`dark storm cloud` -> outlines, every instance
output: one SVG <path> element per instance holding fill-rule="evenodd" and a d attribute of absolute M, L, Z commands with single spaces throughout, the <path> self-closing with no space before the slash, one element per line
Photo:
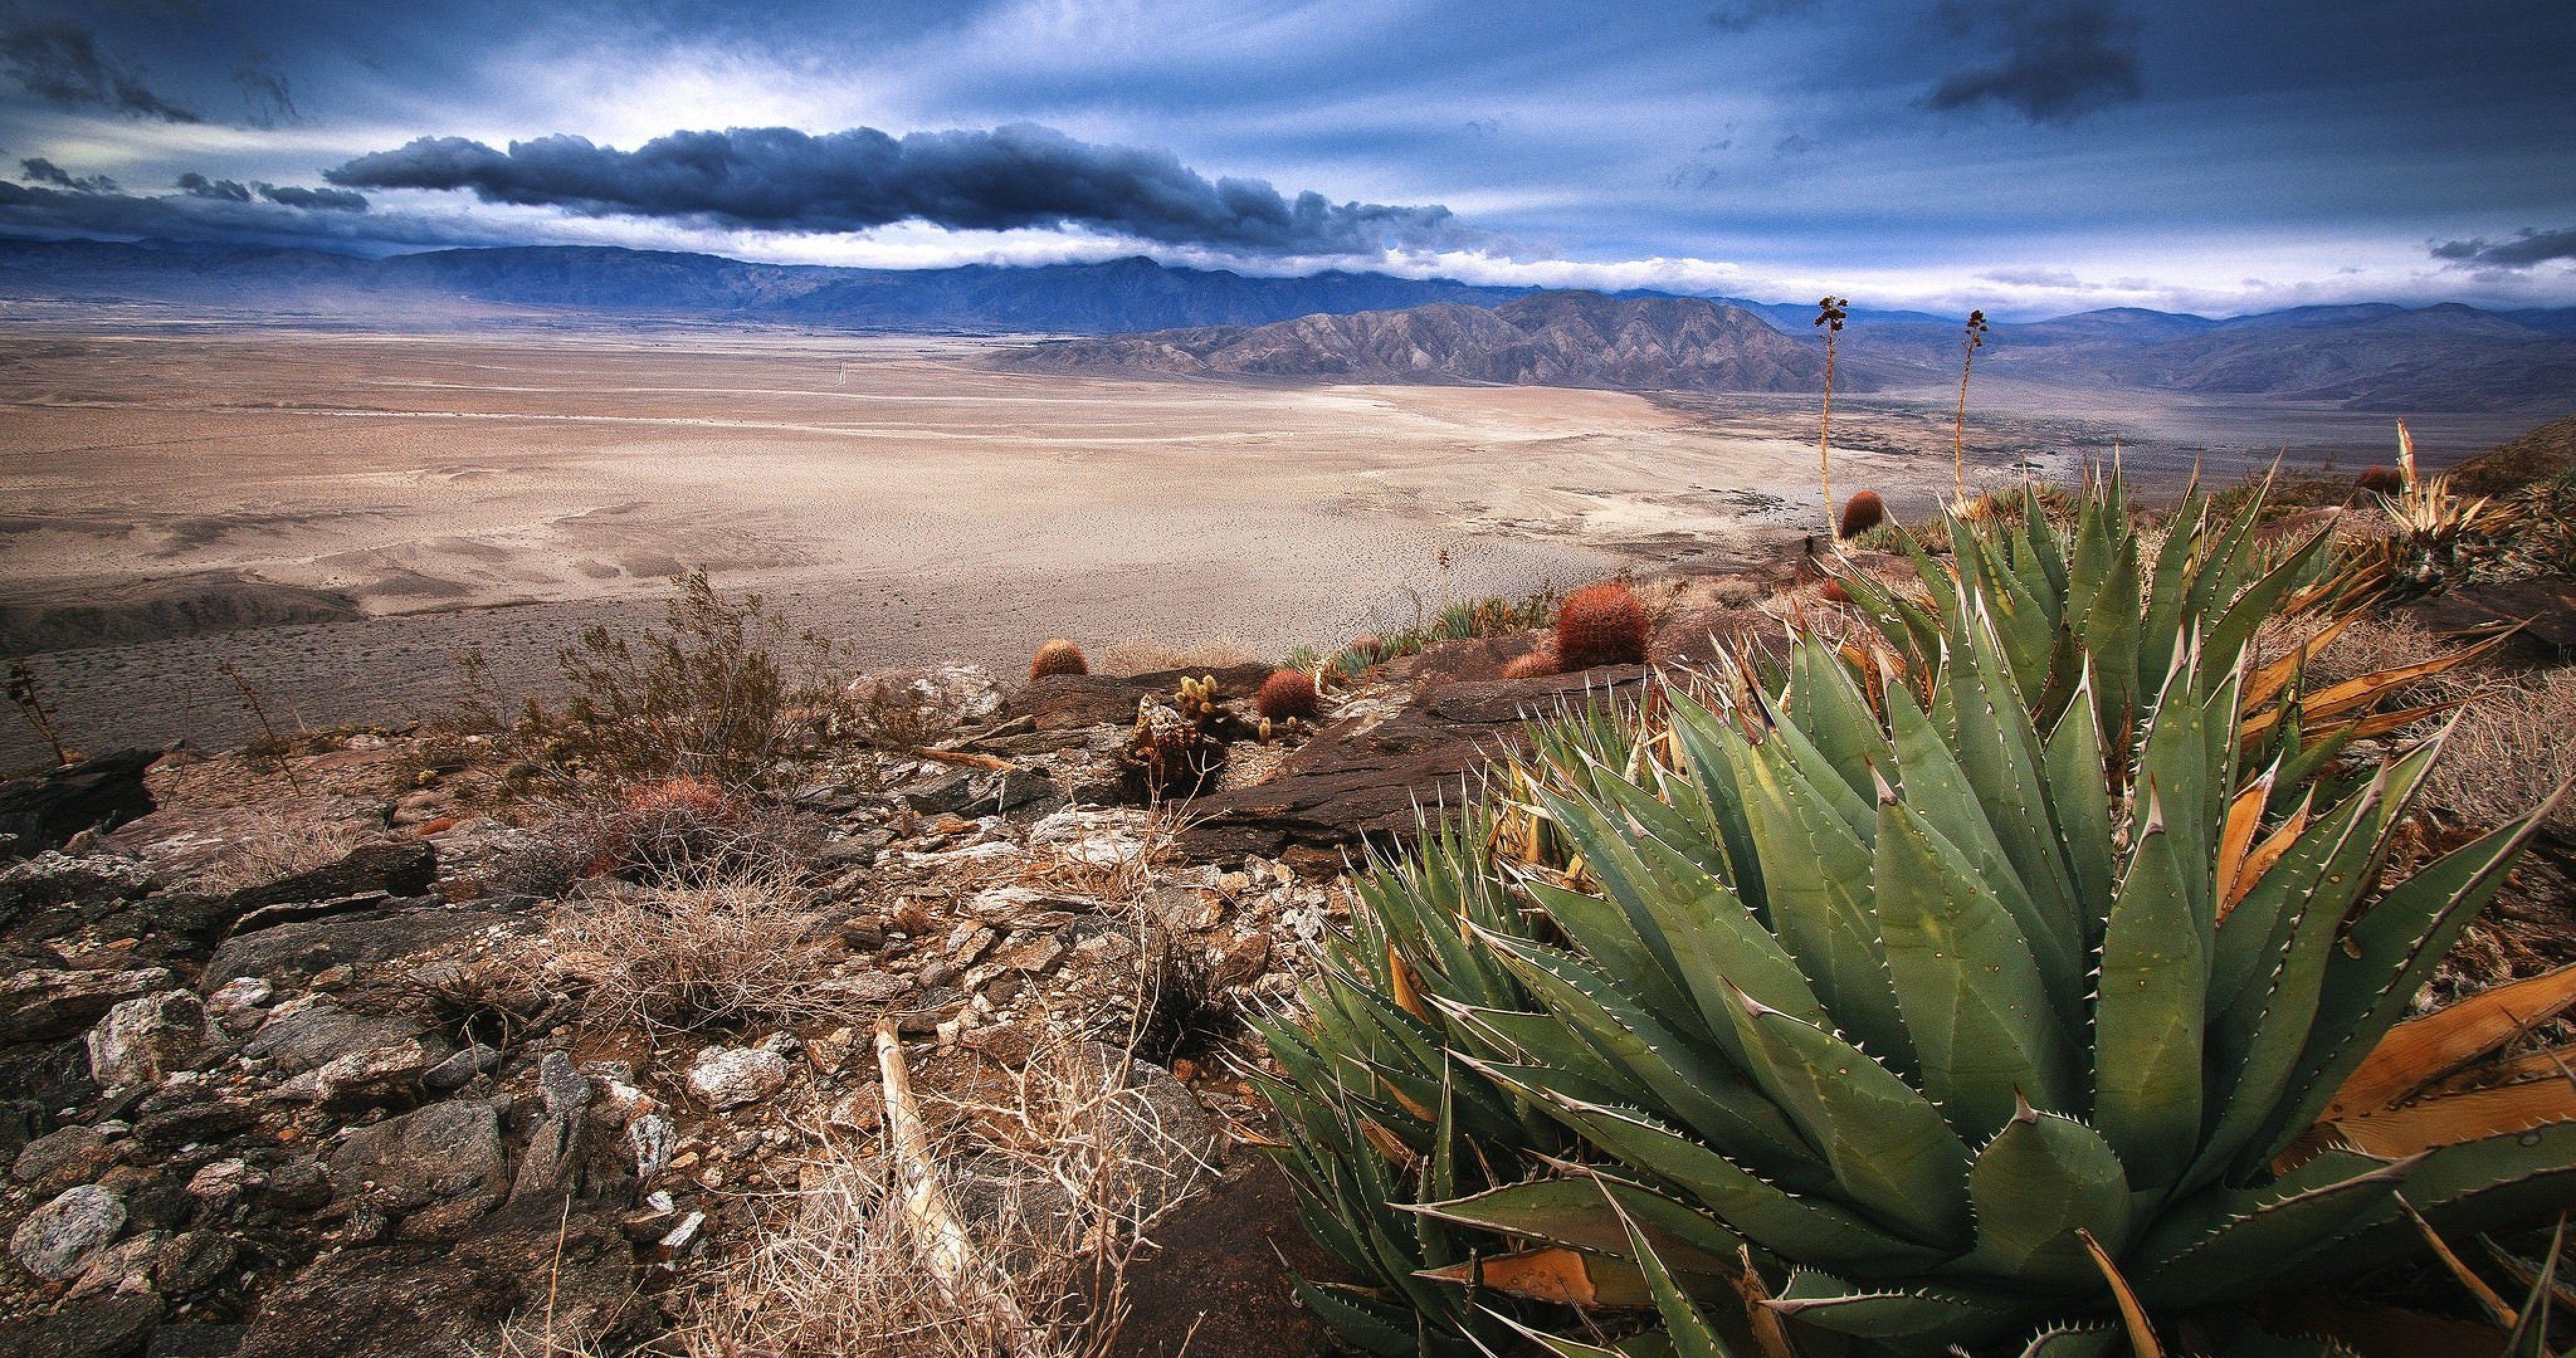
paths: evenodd
<path fill-rule="evenodd" d="M 2557 260 L 2576 260 L 2576 227 L 2549 230 L 2525 229 L 2511 239 L 2497 242 L 2482 238 L 2440 242 L 2430 246 L 2431 255 L 2464 266 L 2520 270 Z"/>
<path fill-rule="evenodd" d="M 85 193 L 116 193 L 119 187 L 115 180 L 105 175 L 76 176 L 44 157 L 31 157 L 21 160 L 22 177 L 30 182 Z"/>
<path fill-rule="evenodd" d="M 98 108 L 130 117 L 185 123 L 201 122 L 199 114 L 161 98 L 143 84 L 140 72 L 102 52 L 92 31 L 65 19 L 25 19 L 12 7 L 0 11 L 0 66 L 22 89 L 56 106 L 69 109 Z"/>
<path fill-rule="evenodd" d="M 368 200 L 359 193 L 344 189 L 280 186 L 260 181 L 245 183 L 229 179 L 211 179 L 199 173 L 192 172 L 180 175 L 175 186 L 190 197 L 227 202 L 248 203 L 258 199 L 292 208 L 344 212 L 362 212 L 368 209 Z"/>
<path fill-rule="evenodd" d="M 1077 225 L 1150 241 L 1270 255 L 1345 255 L 1464 239 L 1447 207 L 1333 203 L 1311 190 L 1289 199 L 1263 180 L 1205 178 L 1167 152 L 1081 142 L 1041 125 L 1019 124 L 992 129 L 911 133 L 899 138 L 868 127 L 816 136 L 781 127 L 674 133 L 625 151 L 568 135 L 513 142 L 506 151 L 459 138 L 423 138 L 397 149 L 359 157 L 325 173 L 332 183 L 356 188 L 470 190 L 486 202 L 552 206 L 591 216 L 632 215 L 795 232 L 847 232 L 912 220 L 965 231 Z"/>
<path fill-rule="evenodd" d="M 1707 18 L 1711 26 L 1726 32 L 1743 32 L 1770 20 L 1800 15 L 1816 8 L 1818 0 L 1731 0 L 1710 11 Z"/>
<path fill-rule="evenodd" d="M 19 185 L 0 181 L 0 232 L 22 235 L 71 235 L 119 238 L 150 238 L 303 246 L 368 253 L 433 246 L 504 244 L 507 238 L 468 225 L 373 213 L 339 200 L 342 191 L 302 189 L 190 176 L 197 186 L 166 195 L 139 195 L 89 189 Z"/>
<path fill-rule="evenodd" d="M 2114 0 L 2004 0 L 2000 3 L 1945 0 L 1941 17 L 1953 33 L 1991 46 L 1992 60 L 1945 76 L 1924 101 L 1935 110 L 1962 111 L 1993 103 L 2036 123 L 2064 123 L 2109 106 L 2138 98 L 2142 92 L 2136 24 Z"/>

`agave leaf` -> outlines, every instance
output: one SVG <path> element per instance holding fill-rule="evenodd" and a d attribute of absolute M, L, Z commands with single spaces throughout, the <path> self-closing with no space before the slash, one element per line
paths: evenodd
<path fill-rule="evenodd" d="M 1678 1358 L 1738 1358 L 1675 1279 L 1646 1235 L 1630 1221 L 1631 1255 L 1644 1276 L 1651 1299 Z"/>
<path fill-rule="evenodd" d="M 1530 1301 L 1586 1308 L 1642 1307 L 1653 1302 L 1640 1268 L 1629 1260 L 1554 1246 L 1479 1258 L 1417 1272 L 1415 1276 L 1429 1281 L 1486 1290 Z"/>
<path fill-rule="evenodd" d="M 2303 671 L 2312 658 L 2330 646 L 2364 614 L 2362 610 L 2353 610 L 2336 617 L 2316 633 L 2278 657 L 2259 666 L 2249 678 L 2240 700 L 2240 716 L 2250 717 L 2273 703 Z"/>
<path fill-rule="evenodd" d="M 2439 1095 L 2383 1111 L 2338 1119 L 2329 1124 L 2337 1142 L 2367 1154 L 2395 1157 L 2492 1137 L 2516 1135 L 2553 1124 L 2576 1122 L 2576 1082 L 2552 1079 Z"/>
<path fill-rule="evenodd" d="M 1780 1109 L 1716 1060 L 1718 1053 L 1691 1047 L 1627 1000 L 1607 978 L 1579 961 L 1541 945 L 1489 935 L 1489 940 L 1550 1009 L 1574 1025 L 1610 1059 L 1653 1092 L 1658 1102 L 1711 1142 L 1776 1172 L 1792 1172 L 1812 1162 L 1812 1152 Z M 1590 1068 L 1587 1062 L 1574 1067 L 1580 1074 Z"/>
<path fill-rule="evenodd" d="M 1981 1151 L 1969 1174 L 1969 1189 L 1978 1225 L 1976 1247 L 1959 1265 L 1966 1272 L 2051 1285 L 2079 1286 L 2096 1275 L 2076 1232 L 2089 1227 L 2115 1251 L 2124 1247 L 2130 1232 L 2131 1190 L 2119 1158 L 2097 1131 L 2069 1117 L 2036 1112 L 2025 1102 L 2008 1125 Z"/>
<path fill-rule="evenodd" d="M 2539 1025 L 2576 1004 L 2576 965 L 2486 990 L 2427 1016 L 2399 1024 L 2387 1033 L 2335 1094 L 2325 1110 L 2327 1119 L 2342 1119 L 2375 1113 L 2390 1107 Z"/>
<path fill-rule="evenodd" d="M 1583 1176 L 1515 1183 L 1466 1197 L 1411 1206 L 1408 1210 L 1479 1229 L 1617 1257 L 1627 1257 L 1629 1236 L 1622 1213 L 1644 1231 L 1672 1266 L 1686 1272 L 1715 1275 L 1734 1271 L 1741 1238 L 1717 1221 L 1688 1206 L 1644 1188 L 1606 1176 Z"/>
<path fill-rule="evenodd" d="M 2080 1030 L 2084 1022 L 2083 945 L 2077 931 L 2061 930 L 2024 889 L 2019 871 L 2007 856 L 1977 792 L 1927 716 L 1901 689 L 1889 696 L 1903 785 L 1903 802 L 1971 864 L 1987 890 L 2007 910 L 2041 976 L 2057 1018 L 2068 1032 Z M 2101 781 L 2097 765 L 2092 777 L 2098 800 Z"/>
<path fill-rule="evenodd" d="M 2262 1289 L 2274 1272 L 2333 1243 L 2338 1232 L 2376 1208 L 2389 1208 L 2398 1187 L 2417 1166 L 2415 1160 L 2383 1164 L 2335 1182 L 2285 1194 L 2275 1190 L 2220 1191 L 2206 1204 L 2181 1205 L 2165 1213 L 2130 1252 L 2129 1263 L 2142 1297 L 2152 1305 L 2200 1305 Z"/>
<path fill-rule="evenodd" d="M 1970 1230 L 1964 1175 L 1971 1156 L 1931 1102 L 1878 1062 L 1833 1033 L 1767 1007 L 1738 992 L 1737 1024 L 1753 1076 L 1819 1151 L 1849 1198 L 1909 1237 L 1927 1244 L 1964 1247 Z"/>
<path fill-rule="evenodd" d="M 1594 1145 L 1628 1165 L 1686 1195 L 1762 1249 L 1785 1257 L 1812 1260 L 1828 1267 L 1876 1271 L 1928 1268 L 1949 1252 L 1905 1241 L 1823 1198 L 1794 1196 L 1705 1146 L 1679 1134 L 1639 1111 L 1584 1104 L 1525 1086 L 1526 1091 Z"/>
<path fill-rule="evenodd" d="M 2133 1186 L 2141 1191 L 2161 1188 L 2177 1180 L 2193 1158 L 2201 1126 L 2204 1013 L 2209 967 L 2173 836 L 2157 813 L 2156 790 L 2150 786 L 2147 818 L 2106 927 L 2096 1013 L 2093 1122 L 2119 1154 Z"/>
<path fill-rule="evenodd" d="M 2025 1096 L 2053 1108 L 2073 1107 L 2078 1085 L 2072 1050 L 2017 922 L 1963 857 L 1891 791 L 1882 802 L 1873 881 L 1890 971 L 1902 1011 L 1914 1036 L 1925 1089 L 1962 1134 L 1981 1138 L 2004 1126 Z"/>
<path fill-rule="evenodd" d="M 2118 1332 L 2107 1327 L 2093 1328 L 2052 1328 L 2035 1335 L 2021 1352 L 2021 1358 L 2109 1358 L 2119 1340 Z"/>
<path fill-rule="evenodd" d="M 2405 1197 L 2441 1234 L 2454 1239 L 2531 1224 L 2576 1204 L 2576 1123 L 2557 1123 L 2512 1136 L 2499 1136 L 2432 1149 L 2419 1157 L 2404 1186 Z M 2345 1276 L 2420 1251 L 2420 1236 L 2392 1202 L 2345 1229 L 2331 1246 L 2276 1275 L 2281 1287 L 2305 1281 Z"/>
<path fill-rule="evenodd" d="M 2052 807 L 2056 813 L 2060 843 L 2078 906 L 2078 929 L 2073 941 L 2078 959 L 2090 958 L 2099 946 L 2117 883 L 2109 789 L 2106 780 L 2100 720 L 2092 669 L 2088 663 L 2067 710 L 2049 736 L 2043 756 Z M 2079 1031 L 2090 1025 L 2079 1002 L 2074 1012 L 2085 1020 L 2069 1025 Z M 2080 998 L 2082 977 L 2075 977 Z"/>
<path fill-rule="evenodd" d="M 1797 643 L 1791 654 L 1791 690 L 1798 695 L 1800 708 L 1785 715 L 1843 781 L 1854 797 L 1865 802 L 1873 792 L 1872 768 L 1887 769 L 1894 757 L 1870 704 L 1853 681 L 1850 671 L 1823 642 L 1810 638 Z"/>
<path fill-rule="evenodd" d="M 2045 927 L 2043 950 L 2057 956 L 2074 952 L 2082 927 L 2057 826 L 2047 801 L 2042 747 L 2021 691 L 2003 668 L 1990 627 L 1972 617 L 1953 639 L 1957 673 L 1943 696 L 1955 733 L 1954 752 Z"/>
<path fill-rule="evenodd" d="M 1901 1070 L 1913 1069 L 1915 1056 L 1885 965 L 1883 941 L 1872 911 L 1858 895 L 1870 874 L 1870 851 L 1836 816 L 1802 805 L 1796 783 L 1757 747 L 1743 772 L 1742 786 L 1759 856 L 1771 928 L 1810 981 L 1816 995 L 1843 1026 Z"/>
<path fill-rule="evenodd" d="M 2002 1297 L 1948 1288 L 1876 1289 L 1853 1286 L 1813 1270 L 1794 1271 L 1781 1295 L 1763 1304 L 1785 1318 L 1831 1333 L 1919 1349 L 1934 1346 L 1975 1344 L 2013 1329 L 2019 1297 Z"/>
<path fill-rule="evenodd" d="M 1421 1350 L 1417 1340 L 1415 1316 L 1409 1309 L 1386 1302 L 1359 1289 L 1332 1283 L 1316 1283 L 1297 1277 L 1294 1287 L 1303 1305 L 1322 1320 L 1341 1339 L 1366 1352 L 1385 1358 L 1416 1358 Z"/>
<path fill-rule="evenodd" d="M 1724 1018 L 1725 986 L 1730 982 L 1776 1007 L 1814 1021 L 1822 1021 L 1825 1011 L 1795 963 L 1727 885 L 1650 835 L 1637 840 L 1635 849 L 1658 885 L 1643 900 L 1656 925 L 1669 941 L 1684 984 L 1703 1018 L 1733 1058 L 1732 1025 Z"/>
<path fill-rule="evenodd" d="M 2316 1119 L 2339 1088 L 2394 1023 L 2468 924 L 2502 885 L 2507 870 L 2567 789 L 2563 788 L 2525 820 L 2501 828 L 2429 864 L 2389 892 L 2352 926 L 2347 943 L 2330 961 L 2317 1016 L 2317 1031 L 2334 1039 L 2311 1044 L 2267 1139 L 2274 1155 Z"/>

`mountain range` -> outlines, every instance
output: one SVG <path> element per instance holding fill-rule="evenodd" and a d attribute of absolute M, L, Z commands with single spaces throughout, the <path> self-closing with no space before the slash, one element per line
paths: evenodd
<path fill-rule="evenodd" d="M 453 249 L 369 259 L 307 249 L 179 244 L 0 240 L 0 299 L 185 308 L 321 324 L 605 320 L 792 326 L 811 330 L 1071 336 L 1017 351 L 1003 360 L 1046 369 L 1189 376 L 1565 385 L 1634 389 L 1801 391 L 1820 385 L 1821 359 L 1806 305 L 1663 294 L 1549 291 L 1342 271 L 1279 278 L 1163 265 L 1143 258 L 1031 267 L 983 265 L 907 270 L 759 264 L 700 254 L 580 246 Z M 2410 308 L 2383 303 L 2300 308 L 2222 319 L 2125 307 L 1994 326 L 1978 368 L 2037 380 L 2217 395 L 2260 395 L 2377 410 L 2506 409 L 2546 405 L 2576 392 L 2576 308 L 2491 311 L 2455 304 Z M 1955 381 L 1960 322 L 1924 312 L 1853 310 L 1836 383 L 1851 391 Z"/>

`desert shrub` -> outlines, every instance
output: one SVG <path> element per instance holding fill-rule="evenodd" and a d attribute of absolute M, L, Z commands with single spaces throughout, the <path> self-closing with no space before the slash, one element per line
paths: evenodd
<path fill-rule="evenodd" d="M 1854 494 L 1846 501 L 1838 522 L 1838 538 L 1846 540 L 1854 538 L 1889 520 L 1884 500 L 1875 491 L 1863 490 Z"/>
<path fill-rule="evenodd" d="M 1126 675 L 1182 669 L 1201 670 L 1224 668 L 1253 662 L 1257 657 L 1231 636 L 1220 636 L 1190 644 L 1174 644 L 1143 638 L 1128 638 L 1112 644 L 1102 652 L 1102 669 L 1110 674 Z"/>
<path fill-rule="evenodd" d="M 609 893 L 565 901 L 524 959 L 530 967 L 572 981 L 583 1022 L 597 1028 L 641 1027 L 688 1030 L 758 1021 L 799 1022 L 842 1015 L 853 1008 L 848 995 L 827 985 L 831 954 L 803 937 L 823 917 L 785 877 L 754 874 L 711 880 L 695 885 Z"/>
<path fill-rule="evenodd" d="M 533 697 L 506 733 L 506 746 L 521 768 L 504 782 L 534 789 L 582 782 L 627 786 L 668 778 L 691 778 L 730 788 L 764 788 L 852 721 L 837 645 L 808 631 L 797 632 L 755 593 L 729 599 L 716 592 L 703 569 L 678 578 L 662 629 L 647 628 L 631 638 L 595 625 L 557 656 L 567 696 L 560 714 L 547 712 Z M 468 690 L 459 721 L 490 716 L 498 700 Z M 468 677 L 485 672 L 469 662 Z"/>
<path fill-rule="evenodd" d="M 1089 666 L 1081 649 L 1072 641 L 1062 638 L 1054 638 L 1043 643 L 1034 654 L 1029 671 L 1029 677 L 1032 681 L 1056 675 L 1080 675 L 1089 673 Z"/>
<path fill-rule="evenodd" d="M 219 894 L 265 884 L 336 862 L 373 836 L 354 821 L 297 816 L 267 810 L 257 813 L 208 860 L 172 884 L 184 890 Z"/>
<path fill-rule="evenodd" d="M 1201 1167 L 1124 1077 L 1125 1058 L 1091 1047 L 1057 1045 L 1040 1051 L 999 1089 L 923 1100 L 923 1120 L 939 1129 L 930 1146 L 939 1201 L 955 1205 L 959 1234 L 942 1238 L 914 1205 L 924 1200 L 895 1155 L 858 1157 L 836 1143 L 807 1170 L 804 1190 L 765 1205 L 751 1251 L 722 1270 L 684 1315 L 671 1345 L 687 1358 L 836 1358 L 849 1353 L 891 1358 L 1099 1358 L 1111 1352 L 1127 1315 L 1126 1274 L 1156 1223 L 1198 1188 Z"/>
<path fill-rule="evenodd" d="M 1275 721 L 1284 721 L 1292 719 L 1312 720 L 1318 712 L 1319 700 L 1313 680 L 1307 673 L 1294 669 L 1279 669 L 1265 680 L 1255 695 L 1254 706 L 1261 717 Z"/>
<path fill-rule="evenodd" d="M 1555 630 L 1555 651 L 1561 667 L 1569 672 L 1610 664 L 1638 664 L 1644 662 L 1651 628 L 1645 610 L 1632 588 L 1623 582 L 1611 581 L 1588 586 L 1569 594 L 1558 608 Z"/>

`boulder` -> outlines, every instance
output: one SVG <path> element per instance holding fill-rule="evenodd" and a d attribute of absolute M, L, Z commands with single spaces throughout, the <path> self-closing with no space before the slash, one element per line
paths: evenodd
<path fill-rule="evenodd" d="M 15 1261 L 39 1278 L 62 1281 L 82 1271 L 96 1252 L 113 1240 L 126 1223 L 126 1207 L 113 1193 L 94 1185 L 83 1185 L 66 1190 L 26 1216 L 11 1237 L 10 1246 Z"/>
<path fill-rule="evenodd" d="M 200 992 L 210 994 L 232 980 L 245 977 L 278 978 L 314 975 L 332 966 L 376 963 L 421 951 L 497 925 L 525 925 L 525 915 L 499 909 L 440 905 L 423 902 L 301 922 L 287 923 L 230 938 L 217 948 L 199 979 Z"/>
<path fill-rule="evenodd" d="M 2518 623 L 2519 631 L 2500 648 L 2509 656 L 2529 665 L 2563 664 L 2576 659 L 2576 580 L 2561 577 L 2465 585 L 2406 605 L 2400 611 L 2436 633 L 2447 635 Z"/>
<path fill-rule="evenodd" d="M 158 886 L 152 867 L 138 859 L 112 854 L 67 855 L 57 850 L 47 850 L 0 869 L 0 922 L 33 911 L 61 905 L 105 906 L 142 897 Z"/>
<path fill-rule="evenodd" d="M 0 838 L 0 859 L 21 858 L 59 847 L 81 830 L 111 828 L 154 811 L 156 802 L 145 784 L 144 772 L 161 757 L 157 750 L 126 749 L 34 776 L 0 782 Z"/>
<path fill-rule="evenodd" d="M 556 1352 L 584 1352 L 631 1307 L 633 1247 L 611 1222 L 578 1213 L 560 1225 L 551 1216 L 541 1225 L 473 1234 L 449 1246 L 392 1245 L 345 1250 L 324 1256 L 268 1293 L 237 1351 L 240 1358 L 344 1358 L 358 1354 L 399 1354 L 409 1358 L 471 1358 L 543 1345 L 526 1332 L 506 1339 L 502 1330 L 511 1323 L 551 1329 Z"/>
<path fill-rule="evenodd" d="M 385 1210 L 408 1211 L 447 1201 L 496 1205 L 510 1184 L 498 1114 L 493 1104 L 470 1100 L 453 1100 L 428 1106 L 353 1133 L 331 1154 L 330 1175 L 336 1197 Z"/>
<path fill-rule="evenodd" d="M 0 1350 L 17 1358 L 116 1358 L 142 1351 L 147 1339 L 157 1339 L 154 1329 L 165 1309 L 160 1297 L 146 1293 L 87 1298 L 68 1303 L 51 1315 L 26 1320 L 0 1330 Z M 165 1349 L 155 1341 L 147 1355 L 184 1354 L 185 1350 Z"/>
<path fill-rule="evenodd" d="M 93 1080 L 105 1088 L 152 1085 L 188 1067 L 207 1050 L 205 1008 L 192 992 L 175 989 L 118 1003 L 87 1034 L 86 1043 Z"/>
<path fill-rule="evenodd" d="M 425 1030 L 407 1018 L 355 1014 L 326 999 L 316 998 L 281 1006 L 242 1049 L 244 1057 L 271 1062 L 275 1070 L 288 1075 L 314 1070 L 343 1057 L 380 1048 L 394 1047 L 421 1038 Z"/>
<path fill-rule="evenodd" d="M 1274 670 L 1263 663 L 1154 671 L 1129 676 L 1087 675 L 1053 675 L 1032 681 L 1013 697 L 1003 715 L 1013 718 L 1027 717 L 1038 732 L 1071 730 L 1107 724 L 1126 725 L 1135 721 L 1139 699 L 1150 695 L 1169 703 L 1182 678 L 1216 677 L 1221 697 L 1248 699 Z"/>
<path fill-rule="evenodd" d="M 436 877 L 437 855 L 435 847 L 426 841 L 408 840 L 362 845 L 334 863 L 232 893 L 226 904 L 238 913 L 281 904 L 329 901 L 374 893 L 394 897 L 418 896 L 429 891 Z"/>
<path fill-rule="evenodd" d="M 22 1148 L 12 1164 L 10 1178 L 48 1195 L 93 1181 L 123 1158 L 106 1135 L 88 1126 L 66 1127 L 32 1141 Z"/>

